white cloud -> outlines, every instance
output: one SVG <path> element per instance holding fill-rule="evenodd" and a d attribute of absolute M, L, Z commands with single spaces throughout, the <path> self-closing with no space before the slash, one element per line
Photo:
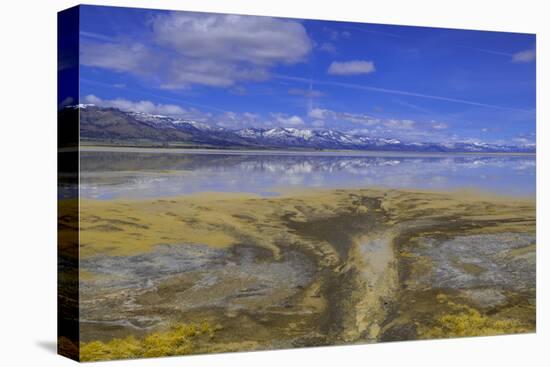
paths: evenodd
<path fill-rule="evenodd" d="M 269 114 L 267 118 L 259 114 L 248 112 L 240 112 L 226 111 L 215 115 L 198 110 L 193 108 L 185 109 L 177 105 L 156 103 L 147 100 L 133 101 L 124 98 L 104 99 L 91 94 L 83 98 L 84 103 L 92 104 L 102 107 L 111 107 L 126 111 L 172 116 L 191 119 L 229 129 L 239 129 L 249 127 L 275 127 L 279 126 L 296 127 L 304 126 L 305 122 L 302 118 L 296 115 L 289 115 L 277 112 Z"/>
<path fill-rule="evenodd" d="M 432 127 L 434 129 L 439 130 L 443 130 L 448 128 L 448 125 L 446 123 L 438 122 L 433 122 Z"/>
<path fill-rule="evenodd" d="M 270 126 L 259 114 L 251 113 L 250 112 L 238 113 L 230 111 L 221 114 L 213 119 L 215 124 L 218 126 L 229 129 L 238 129 L 248 127 L 261 127 Z"/>
<path fill-rule="evenodd" d="M 448 139 L 442 127 L 436 128 L 434 126 L 443 124 L 434 121 L 422 123 L 418 123 L 409 119 L 390 119 L 376 118 L 367 114 L 338 111 L 320 108 L 312 108 L 306 117 L 278 112 L 272 112 L 265 115 L 248 112 L 237 112 L 227 111 L 215 114 L 191 108 L 186 108 L 173 104 L 155 103 L 149 100 L 133 101 L 124 98 L 104 99 L 91 94 L 83 98 L 83 102 L 103 107 L 111 107 L 126 111 L 130 111 L 172 116 L 189 119 L 229 129 L 240 129 L 250 127 L 266 128 L 279 127 L 297 127 L 329 128 L 345 132 L 382 137 L 391 137 L 403 139 L 422 139 L 428 141 Z"/>
<path fill-rule="evenodd" d="M 511 140 L 515 141 L 516 143 L 523 144 L 528 144 L 533 142 L 529 139 L 522 137 L 518 137 Z"/>
<path fill-rule="evenodd" d="M 121 98 L 119 98 L 108 100 L 102 99 L 94 95 L 87 95 L 84 99 L 85 103 L 92 104 L 103 107 L 111 107 L 126 111 L 138 112 L 163 115 L 183 115 L 189 112 L 179 106 L 171 104 L 156 104 L 150 101 L 144 100 L 136 102 Z"/>
<path fill-rule="evenodd" d="M 317 108 L 313 108 L 308 112 L 308 116 L 311 118 L 318 119 L 324 119 L 327 113 L 331 111 L 323 109 Z"/>
<path fill-rule="evenodd" d="M 159 58 L 157 60 L 149 48 L 144 45 L 139 43 L 125 44 L 110 43 L 88 42 L 81 42 L 81 48 L 80 63 L 86 66 L 90 66 L 108 69 L 118 72 L 128 72 L 139 75 L 149 75 L 153 73 L 157 70 Z"/>
<path fill-rule="evenodd" d="M 101 103 L 103 103 L 103 100 L 100 98 L 92 94 L 85 96 L 84 101 L 86 103 L 93 104 L 99 106 L 105 106 Z"/>
<path fill-rule="evenodd" d="M 216 87 L 228 87 L 232 86 L 239 81 L 258 81 L 265 80 L 269 77 L 268 72 L 265 68 L 248 68 L 235 64 L 219 62 L 215 60 L 204 60 L 202 59 L 186 62 L 179 59 L 175 59 L 167 64 L 167 79 L 159 86 L 164 89 L 179 89 L 188 87 L 193 84 L 198 84 Z"/>
<path fill-rule="evenodd" d="M 336 53 L 336 47 L 330 42 L 324 42 L 317 48 L 321 51 L 327 52 L 330 53 Z"/>
<path fill-rule="evenodd" d="M 131 41 L 111 42 L 102 42 L 96 39 L 82 42 L 81 61 L 83 65 L 109 69 L 118 72 L 129 73 L 146 78 L 160 87 L 170 89 L 188 88 L 194 84 L 218 87 L 231 87 L 240 82 L 266 80 L 272 67 L 282 64 L 293 64 L 304 61 L 310 52 L 313 44 L 301 23 L 297 21 L 266 17 L 180 12 L 175 12 L 154 17 L 151 22 L 151 44 L 136 43 Z"/>
<path fill-rule="evenodd" d="M 197 13 L 175 12 L 169 14 L 156 17 L 153 22 L 153 29 L 157 40 L 161 45 L 165 45 L 183 55 L 194 58 L 243 62 L 258 65 L 272 65 L 278 63 L 292 64 L 303 60 L 311 49 L 312 44 L 302 24 L 296 21 L 265 17 Z"/>
<path fill-rule="evenodd" d="M 272 113 L 271 115 L 274 119 L 276 125 L 283 126 L 289 126 L 293 127 L 300 126 L 304 125 L 304 120 L 300 117 L 295 115 L 289 116 L 285 114 L 279 113 Z"/>
<path fill-rule="evenodd" d="M 413 128 L 415 123 L 414 121 L 405 119 L 406 120 L 390 119 L 383 122 L 384 126 L 391 129 L 408 130 Z"/>
<path fill-rule="evenodd" d="M 351 37 L 351 33 L 347 31 L 340 31 L 332 29 L 326 29 L 329 33 L 329 38 L 334 41 L 336 41 L 340 39 L 347 38 Z"/>
<path fill-rule="evenodd" d="M 367 74 L 371 73 L 375 71 L 375 67 L 373 61 L 357 60 L 352 61 L 340 62 L 335 61 L 331 63 L 327 71 L 328 74 L 335 75 L 348 75 Z"/>
<path fill-rule="evenodd" d="M 295 21 L 264 17 L 177 12 L 156 17 L 152 23 L 156 41 L 161 45 L 180 55 L 171 63 L 169 77 L 170 82 L 162 85 L 167 88 L 179 88 L 193 84 L 226 87 L 241 81 L 256 81 L 268 79 L 270 67 L 279 64 L 294 64 L 305 60 L 312 47 L 312 43 L 301 23 Z"/>
<path fill-rule="evenodd" d="M 243 113 L 228 111 L 227 112 L 214 116 L 211 120 L 215 125 L 229 129 L 240 129 L 250 127 L 262 128 L 283 127 L 300 127 L 305 125 L 305 121 L 300 117 L 295 115 L 289 115 L 277 112 L 271 113 L 266 117 L 259 114 L 248 112 L 241 112 Z"/>
<path fill-rule="evenodd" d="M 533 132 L 527 134 L 523 133 L 518 134 L 515 138 L 512 139 L 513 142 L 517 144 L 524 145 L 530 145 L 535 146 L 536 144 L 536 134 Z"/>
<path fill-rule="evenodd" d="M 387 136 L 428 135 L 433 135 L 434 131 L 432 129 L 438 130 L 443 130 L 446 125 L 442 123 L 418 124 L 414 121 L 410 119 L 387 119 L 374 117 L 368 114 L 338 111 L 320 108 L 312 108 L 307 116 L 315 122 L 322 121 L 324 126 L 334 128 L 338 130 L 364 134 L 369 133 L 373 135 Z M 312 121 L 311 126 L 318 127 Z"/>
<path fill-rule="evenodd" d="M 527 50 L 522 51 L 515 53 L 512 57 L 512 61 L 518 63 L 528 63 L 534 61 L 536 58 L 536 50 L 534 49 L 529 49 Z"/>

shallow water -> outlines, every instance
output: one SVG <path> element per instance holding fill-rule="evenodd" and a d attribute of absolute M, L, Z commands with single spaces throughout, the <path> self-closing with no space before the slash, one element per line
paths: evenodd
<path fill-rule="evenodd" d="M 418 283 L 439 288 L 468 289 L 485 287 L 494 290 L 501 290 L 526 291 L 534 287 L 536 275 L 535 256 L 534 249 L 514 255 L 514 250 L 525 249 L 535 244 L 536 236 L 531 233 L 499 233 L 462 236 L 440 242 L 434 239 L 420 239 L 417 251 L 422 255 L 427 256 L 433 259 L 434 265 L 429 279 L 417 278 Z"/>
<path fill-rule="evenodd" d="M 87 341 L 97 339 L 109 340 L 116 336 L 137 335 L 160 325 L 183 311 L 187 313 L 209 309 L 221 309 L 225 312 L 242 310 L 257 311 L 265 307 L 284 306 L 292 296 L 298 293 L 312 281 L 315 272 L 314 263 L 299 251 L 287 251 L 279 261 L 265 261 L 267 250 L 246 246 L 237 246 L 232 249 L 217 249 L 207 246 L 186 243 L 177 245 L 158 245 L 153 251 L 129 256 L 110 256 L 100 255 L 82 259 L 81 268 L 94 276 L 80 281 L 80 306 L 81 338 Z"/>
<path fill-rule="evenodd" d="M 368 154 L 347 153 L 237 152 L 224 152 L 188 151 L 170 152 L 159 150 L 153 152 L 103 151 L 85 151 L 81 153 L 80 197 L 107 200 L 117 198 L 154 198 L 184 195 L 202 192 L 238 192 L 253 193 L 265 196 L 274 196 L 284 190 L 315 188 L 356 188 L 379 187 L 444 190 L 471 189 L 506 195 L 531 196 L 535 195 L 535 156 L 527 155 L 484 155 L 374 153 Z"/>

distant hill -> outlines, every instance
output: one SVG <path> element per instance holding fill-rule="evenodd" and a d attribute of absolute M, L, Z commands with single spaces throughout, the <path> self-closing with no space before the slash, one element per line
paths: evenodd
<path fill-rule="evenodd" d="M 519 145 L 515 146 L 484 143 L 456 142 L 443 143 L 423 142 L 403 142 L 397 139 L 354 135 L 330 129 L 303 129 L 278 127 L 269 129 L 261 128 L 250 128 L 233 130 L 215 127 L 196 121 L 166 116 L 124 111 L 114 108 L 105 108 L 92 105 L 68 106 L 60 112 L 60 121 L 64 115 L 70 115 L 78 111 L 80 116 L 80 138 L 83 143 L 98 144 L 110 144 L 140 146 L 166 146 L 250 149 L 297 149 L 320 150 L 364 150 L 387 151 L 436 152 L 521 152 L 530 153 L 535 152 L 535 145 Z"/>

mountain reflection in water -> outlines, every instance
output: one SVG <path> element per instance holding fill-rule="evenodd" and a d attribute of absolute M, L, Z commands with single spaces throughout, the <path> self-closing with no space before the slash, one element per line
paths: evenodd
<path fill-rule="evenodd" d="M 192 194 L 200 192 L 238 192 L 255 193 L 264 196 L 276 195 L 280 190 L 312 188 L 348 188 L 379 187 L 440 190 L 475 189 L 504 195 L 531 196 L 535 194 L 535 156 L 523 155 L 515 156 L 439 155 L 433 156 L 411 155 L 370 155 L 342 154 L 322 155 L 298 153 L 288 154 L 221 153 L 191 152 L 182 153 L 85 151 L 81 153 L 80 197 L 99 199 L 128 198 L 153 198 Z"/>

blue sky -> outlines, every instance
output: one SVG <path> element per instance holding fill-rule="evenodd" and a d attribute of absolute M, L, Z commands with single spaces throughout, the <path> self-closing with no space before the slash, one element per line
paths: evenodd
<path fill-rule="evenodd" d="M 443 29 L 325 21 L 150 10 L 126 8 L 82 6 L 80 22 L 80 102 L 158 114 L 181 116 L 228 128 L 259 127 L 330 128 L 353 133 L 421 141 L 479 141 L 512 144 L 529 144 L 535 142 L 535 36 L 528 34 Z"/>

